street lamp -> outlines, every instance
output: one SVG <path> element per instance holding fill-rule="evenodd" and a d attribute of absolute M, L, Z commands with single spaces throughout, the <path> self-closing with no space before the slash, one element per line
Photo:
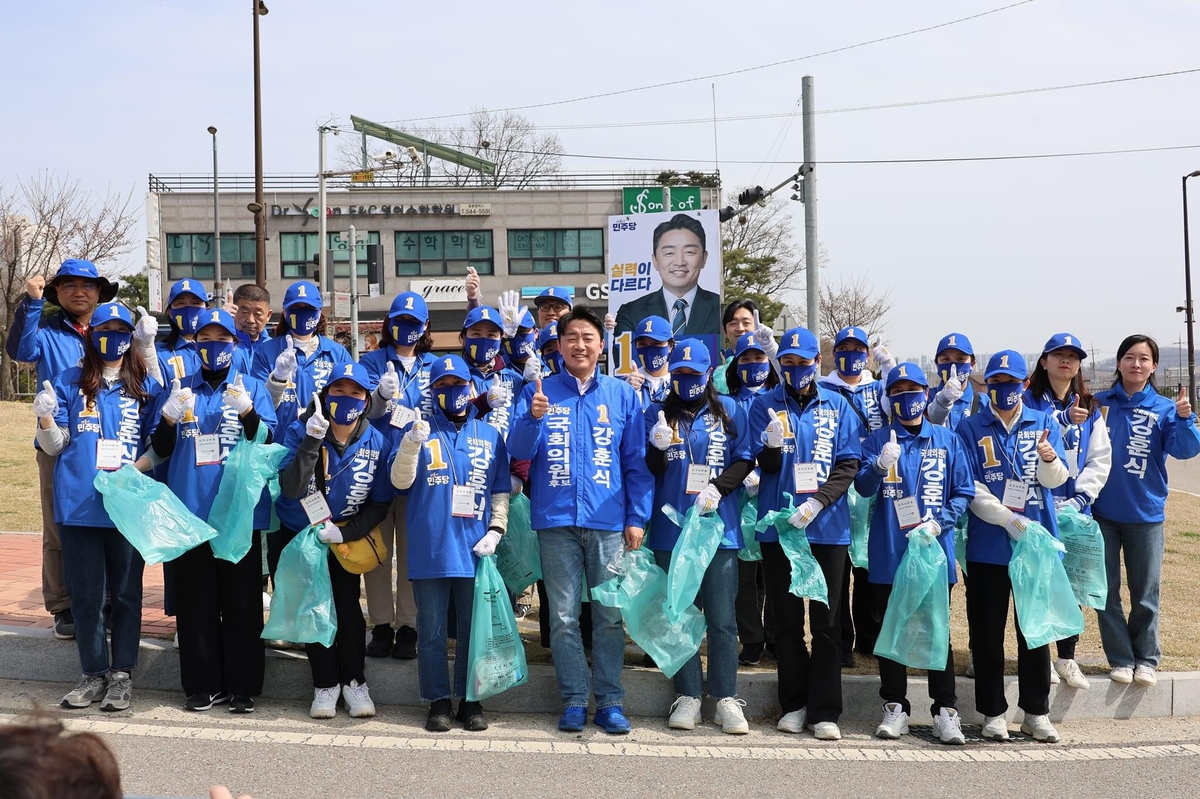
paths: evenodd
<path fill-rule="evenodd" d="M 1190 266 L 1190 254 L 1188 220 L 1188 206 L 1187 183 L 1189 178 L 1200 176 L 1200 170 L 1196 170 L 1182 177 L 1184 250 L 1185 264 L 1185 322 L 1187 330 L 1188 350 L 1188 399 L 1194 401 L 1195 395 L 1195 371 L 1194 312 L 1192 298 Z"/>
<path fill-rule="evenodd" d="M 219 301 L 222 294 L 222 273 L 219 210 L 219 187 L 218 166 L 217 129 L 214 125 L 207 128 L 212 138 L 213 160 L 213 203 L 214 225 L 214 260 L 215 264 L 214 297 Z"/>
<path fill-rule="evenodd" d="M 267 14 L 268 10 L 263 0 L 252 0 L 253 32 L 254 125 L 255 153 L 255 197 L 254 204 L 258 209 L 255 213 L 256 262 L 256 284 L 265 289 L 266 281 L 266 241 L 264 207 L 262 136 L 261 115 L 261 95 L 259 29 L 259 17 Z"/>

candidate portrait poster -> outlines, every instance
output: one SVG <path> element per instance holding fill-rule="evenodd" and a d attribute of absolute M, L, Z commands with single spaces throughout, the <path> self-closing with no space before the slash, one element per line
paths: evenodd
<path fill-rule="evenodd" d="M 638 214 L 609 217 L 608 263 L 609 311 L 616 319 L 613 341 L 612 358 L 615 374 L 622 375 L 635 371 L 638 365 L 634 345 L 638 323 L 650 316 L 662 317 L 670 322 L 675 340 L 697 337 L 707 345 L 714 368 L 719 364 L 722 276 L 719 212 L 715 210 Z"/>

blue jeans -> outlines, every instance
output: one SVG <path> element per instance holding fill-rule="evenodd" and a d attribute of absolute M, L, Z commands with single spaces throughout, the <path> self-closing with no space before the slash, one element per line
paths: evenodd
<path fill-rule="evenodd" d="M 716 699 L 736 696 L 737 666 L 738 649 L 735 601 L 738 589 L 738 566 L 737 549 L 718 549 L 705 572 L 695 604 L 702 608 L 707 624 L 709 694 Z M 678 694 L 694 697 L 702 697 L 703 677 L 700 656 L 698 651 L 676 674 L 672 681 Z M 672 551 L 654 550 L 655 562 L 665 571 L 669 571 Z"/>
<path fill-rule="evenodd" d="M 1156 669 L 1161 659 L 1158 632 L 1162 562 L 1164 551 L 1163 523 L 1120 523 L 1096 517 L 1104 538 L 1108 593 L 1107 603 L 1104 609 L 1097 612 L 1102 645 L 1111 667 L 1131 667 L 1144 664 Z M 1131 602 L 1130 612 L 1126 619 L 1120 595 L 1122 550 Z"/>
<path fill-rule="evenodd" d="M 63 564 L 75 622 L 77 646 L 83 674 L 90 676 L 102 675 L 112 671 L 131 672 L 136 667 L 141 630 L 143 559 L 117 529 L 59 525 Z M 112 600 L 111 660 L 107 641 L 103 612 L 106 596 Z"/>
<path fill-rule="evenodd" d="M 454 696 L 465 697 L 469 654 L 470 633 L 474 595 L 474 578 L 450 578 L 419 579 L 411 581 L 417 608 L 418 664 L 420 694 L 423 701 L 432 702 Z M 456 631 L 457 636 L 453 691 L 448 676 L 447 651 L 447 622 L 451 599 L 457 616 Z"/>
<path fill-rule="evenodd" d="M 538 531 L 543 578 L 549 600 L 551 647 L 560 693 L 565 707 L 587 707 L 593 680 L 597 709 L 621 704 L 624 694 L 621 684 L 621 671 L 624 665 L 625 635 L 620 610 L 590 601 L 593 623 L 592 670 L 588 669 L 579 628 L 579 613 L 584 578 L 591 589 L 614 576 L 605 568 L 624 545 L 623 532 L 564 527 Z"/>

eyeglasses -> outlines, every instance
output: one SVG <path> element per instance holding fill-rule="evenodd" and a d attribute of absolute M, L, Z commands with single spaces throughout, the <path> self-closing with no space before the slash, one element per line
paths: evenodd
<path fill-rule="evenodd" d="M 56 287 L 59 292 L 93 292 L 98 293 L 99 289 L 97 281 L 84 279 L 82 280 L 66 280 L 55 283 Z"/>

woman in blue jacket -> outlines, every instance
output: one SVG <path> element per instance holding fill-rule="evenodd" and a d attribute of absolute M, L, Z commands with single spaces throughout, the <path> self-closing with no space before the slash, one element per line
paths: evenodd
<path fill-rule="evenodd" d="M 1151 337 L 1135 334 L 1123 340 L 1117 351 L 1117 369 L 1113 386 L 1095 395 L 1107 426 L 1112 445 L 1114 467 L 1093 506 L 1093 514 L 1103 531 L 1109 592 L 1106 608 L 1098 613 L 1099 631 L 1114 682 L 1154 686 L 1161 655 L 1158 632 L 1161 570 L 1164 547 L 1163 526 L 1167 489 L 1166 456 L 1187 460 L 1200 454 L 1200 435 L 1185 387 L 1174 401 L 1157 393 L 1154 376 L 1159 360 L 1159 348 Z M 1131 603 L 1129 617 L 1125 616 L 1120 596 L 1122 552 Z"/>
<path fill-rule="evenodd" d="M 196 327 L 200 314 L 207 308 L 208 292 L 200 281 L 189 278 L 174 282 L 169 292 L 166 311 L 170 332 L 158 346 L 158 363 L 166 385 L 173 379 L 181 379 L 200 370 L 199 357 L 193 343 Z"/>
<path fill-rule="evenodd" d="M 112 471 L 139 460 L 154 427 L 160 384 L 148 375 L 145 362 L 132 343 L 134 322 L 129 310 L 116 302 L 98 305 L 91 318 L 80 365 L 68 369 L 34 398 L 33 409 L 38 418 L 37 440 L 43 451 L 57 457 L 54 470 L 55 520 L 61 535 L 64 568 L 74 613 L 77 646 L 83 675 L 78 684 L 60 702 L 64 708 L 85 708 L 98 700 L 103 711 L 117 711 L 129 708 L 132 694 L 131 674 L 136 666 L 141 628 L 143 559 L 111 521 L 93 481 L 98 470 Z M 109 596 L 112 603 L 111 655 L 105 640 L 104 603 Z"/>
<path fill-rule="evenodd" d="M 955 429 L 963 419 L 978 411 L 981 399 L 972 386 L 969 376 L 976 363 L 973 347 L 968 337 L 961 333 L 950 333 L 939 341 L 935 354 L 940 383 L 937 389 L 930 392 L 931 396 L 926 412 L 929 419 L 934 423 Z"/>
<path fill-rule="evenodd" d="M 645 413 L 648 436 L 646 463 L 656 482 L 648 543 L 659 566 L 668 571 L 673 551 L 679 543 L 681 528 L 664 514 L 661 507 L 669 504 L 683 515 L 693 503 L 700 514 L 718 513 L 724 530 L 721 542 L 705 572 L 696 600 L 707 620 L 709 693 L 717 702 L 714 720 L 726 734 L 743 734 L 750 731 L 737 696 L 737 648 L 735 601 L 738 586 L 737 551 L 743 546 L 738 497 L 742 482 L 753 468 L 745 415 L 731 398 L 719 396 L 710 380 L 710 356 L 706 345 L 698 339 L 679 340 L 670 356 L 671 390 L 663 402 L 653 402 Z M 702 671 L 699 652 L 673 677 L 677 698 L 672 707 L 668 725 L 674 729 L 693 729 L 701 720 Z"/>

